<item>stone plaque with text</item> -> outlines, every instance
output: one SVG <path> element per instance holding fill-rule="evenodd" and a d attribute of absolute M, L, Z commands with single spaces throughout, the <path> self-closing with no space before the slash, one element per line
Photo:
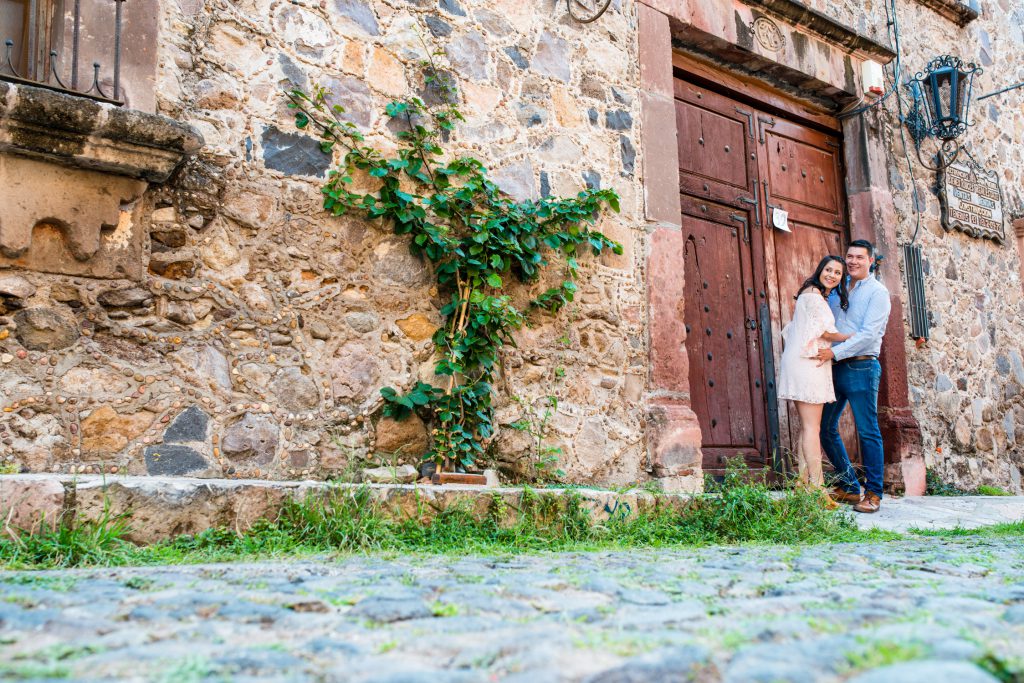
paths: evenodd
<path fill-rule="evenodd" d="M 987 170 L 969 161 L 953 163 L 942 171 L 940 181 L 940 198 L 942 202 L 942 223 L 946 230 L 959 230 L 972 237 L 993 239 L 1001 244 L 1005 239 L 1003 210 L 1001 193 L 996 172 Z"/>

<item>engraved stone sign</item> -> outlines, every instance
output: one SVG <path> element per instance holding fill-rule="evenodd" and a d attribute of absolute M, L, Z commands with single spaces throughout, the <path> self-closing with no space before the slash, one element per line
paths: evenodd
<path fill-rule="evenodd" d="M 959 230 L 972 237 L 993 239 L 1001 244 L 1005 238 L 1002 199 L 996 171 L 988 171 L 972 161 L 962 162 L 958 161 L 945 168 L 940 177 L 940 197 L 942 204 L 942 223 L 946 230 Z"/>

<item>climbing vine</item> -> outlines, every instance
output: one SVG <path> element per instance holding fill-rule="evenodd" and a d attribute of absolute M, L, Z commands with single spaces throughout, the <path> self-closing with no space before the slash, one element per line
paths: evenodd
<path fill-rule="evenodd" d="M 440 312 L 445 321 L 432 338 L 439 357 L 435 367 L 438 384 L 419 382 L 406 394 L 389 387 L 381 389 L 385 414 L 401 420 L 415 411 L 429 418 L 433 443 L 423 459 L 432 459 L 442 468 L 473 466 L 493 432 L 492 385 L 498 371 L 500 348 L 515 345 L 513 334 L 526 320 L 507 292 L 512 282 L 536 283 L 554 255 L 564 267 L 563 281 L 533 299 L 530 306 L 553 314 L 575 298 L 579 255 L 588 250 L 597 255 L 607 248 L 620 255 L 622 246 L 591 228 L 605 206 L 619 211 L 618 196 L 612 189 L 584 189 L 576 197 L 515 201 L 490 180 L 484 164 L 472 157 L 447 158 L 441 146 L 464 118 L 458 108 L 456 87 L 429 59 L 422 64 L 427 87 L 440 95 L 441 105 L 428 106 L 418 97 L 389 103 L 384 111 L 399 125 L 397 153 L 385 154 L 369 145 L 355 125 L 343 120 L 344 107 L 330 103 L 330 93 L 320 86 L 308 93 L 298 89 L 288 92 L 297 128 L 315 130 L 325 154 L 341 154 L 322 189 L 324 208 L 336 217 L 351 212 L 391 224 L 396 234 L 410 236 L 412 253 L 424 256 L 432 263 L 444 304 Z M 359 192 L 353 178 L 362 173 L 376 180 L 372 192 Z"/>

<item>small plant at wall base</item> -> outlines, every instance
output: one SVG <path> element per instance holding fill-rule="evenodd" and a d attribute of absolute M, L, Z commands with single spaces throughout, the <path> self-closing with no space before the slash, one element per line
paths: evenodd
<path fill-rule="evenodd" d="M 565 477 L 565 472 L 558 467 L 559 457 L 562 453 L 562 448 L 545 442 L 550 422 L 558 408 L 558 397 L 553 395 L 546 395 L 539 400 L 539 408 L 522 396 L 514 396 L 513 400 L 519 405 L 523 412 L 522 417 L 506 426 L 524 433 L 530 438 L 530 450 L 535 476 L 541 481 L 556 481 Z"/>
<path fill-rule="evenodd" d="M 406 394 L 389 387 L 383 388 L 384 414 L 401 420 L 415 411 L 428 417 L 432 427 L 432 444 L 424 459 L 433 459 L 441 470 L 474 466 L 494 430 L 492 392 L 501 347 L 514 344 L 513 332 L 524 324 L 524 312 L 515 307 L 508 292 L 512 282 L 536 283 L 553 254 L 564 261 L 564 281 L 535 297 L 530 306 L 554 314 L 575 296 L 579 254 L 588 249 L 597 255 L 607 248 L 621 255 L 623 247 L 591 227 L 606 205 L 618 212 L 618 196 L 613 190 L 585 189 L 575 197 L 514 201 L 489 179 L 485 166 L 476 158 L 462 157 L 445 161 L 441 144 L 464 118 L 457 107 L 455 87 L 429 61 L 424 63 L 427 87 L 441 93 L 442 105 L 429 108 L 419 97 L 387 104 L 386 114 L 405 128 L 395 134 L 400 145 L 396 156 L 388 156 L 367 144 L 355 125 L 340 118 L 344 107 L 329 103 L 330 93 L 318 86 L 311 94 L 297 89 L 289 92 L 297 128 L 317 130 L 324 153 L 345 152 L 322 189 L 325 209 L 337 217 L 351 211 L 392 224 L 395 233 L 409 236 L 412 253 L 425 256 L 433 265 L 441 295 L 448 300 L 440 311 L 445 321 L 432 338 L 440 358 L 434 367 L 440 386 L 419 382 Z M 352 177 L 359 172 L 378 180 L 379 188 L 373 192 L 356 192 Z"/>

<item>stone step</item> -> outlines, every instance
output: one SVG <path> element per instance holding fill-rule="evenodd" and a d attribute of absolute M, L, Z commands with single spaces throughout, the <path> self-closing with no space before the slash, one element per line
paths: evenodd
<path fill-rule="evenodd" d="M 223 527 L 244 531 L 260 518 L 274 519 L 286 500 L 311 495 L 352 495 L 364 488 L 382 513 L 394 519 L 428 518 L 452 506 L 464 506 L 481 517 L 497 504 L 511 524 L 529 492 L 521 487 L 485 487 L 454 484 L 437 485 L 397 484 L 339 484 L 316 481 L 283 481 L 185 478 L 179 477 L 21 474 L 0 476 L 0 526 L 35 532 L 62 517 L 96 521 L 104 514 L 128 514 L 131 529 L 126 538 L 137 543 L 149 543 L 182 535 L 193 535 L 210 528 Z M 572 491 L 595 522 L 607 521 L 611 516 L 652 509 L 659 505 L 678 505 L 689 497 L 684 494 L 655 494 L 634 490 L 623 492 L 576 488 L 572 489 L 534 489 L 529 491 L 547 503 L 553 502 L 563 510 Z"/>

